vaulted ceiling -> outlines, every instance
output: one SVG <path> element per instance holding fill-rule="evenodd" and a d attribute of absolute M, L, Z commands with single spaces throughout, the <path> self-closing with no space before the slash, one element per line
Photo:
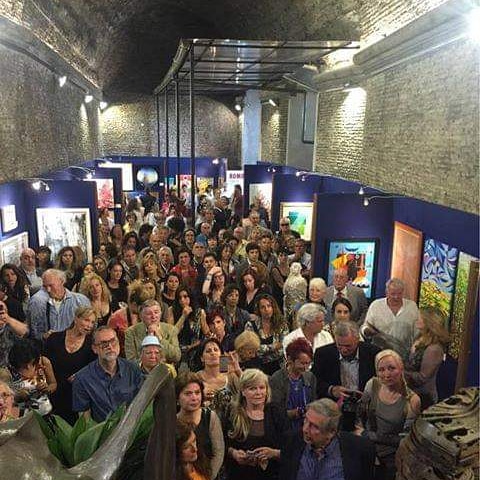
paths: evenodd
<path fill-rule="evenodd" d="M 22 7 L 8 13 L 8 0 L 0 0 L 0 13 L 6 13 L 32 30 L 86 75 L 97 82 L 109 99 L 120 101 L 132 95 L 149 94 L 160 82 L 170 65 L 180 38 L 216 38 L 282 40 L 359 40 L 359 30 L 356 8 L 359 0 L 109 0 L 22 0 Z"/>

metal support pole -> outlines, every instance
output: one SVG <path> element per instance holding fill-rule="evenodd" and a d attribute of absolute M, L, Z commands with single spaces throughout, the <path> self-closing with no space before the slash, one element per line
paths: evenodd
<path fill-rule="evenodd" d="M 195 106 L 194 93 L 194 83 L 195 77 L 194 73 L 195 63 L 195 46 L 193 41 L 190 48 L 190 147 L 191 169 L 191 176 L 192 180 L 191 185 L 191 194 L 192 216 L 192 225 L 195 226 L 195 218 L 196 214 L 195 207 L 196 179 L 195 170 L 195 121 L 194 110 Z"/>
<path fill-rule="evenodd" d="M 179 91 L 179 87 L 178 76 L 175 82 L 175 101 L 176 123 L 176 146 L 177 168 L 177 179 L 176 183 L 179 195 L 180 189 L 180 104 Z"/>
<path fill-rule="evenodd" d="M 165 168 L 164 170 L 166 178 L 166 185 L 167 185 L 166 189 L 168 190 L 169 166 L 169 120 L 168 97 L 168 86 L 165 90 L 164 101 L 165 128 L 165 154 L 166 158 L 165 163 Z"/>
<path fill-rule="evenodd" d="M 159 95 L 157 95 L 156 98 L 156 106 L 157 134 L 157 154 L 159 158 L 160 156 L 160 106 Z"/>

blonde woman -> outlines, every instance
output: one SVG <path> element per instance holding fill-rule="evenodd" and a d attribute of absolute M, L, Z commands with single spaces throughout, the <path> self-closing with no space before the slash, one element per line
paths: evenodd
<path fill-rule="evenodd" d="M 228 480 L 255 480 L 276 479 L 278 475 L 280 452 L 283 435 L 288 427 L 286 413 L 270 402 L 271 397 L 268 378 L 262 371 L 255 369 L 247 369 L 242 374 L 239 381 L 239 388 L 233 403 L 229 421 L 227 425 L 227 452 L 226 467 Z"/>
<path fill-rule="evenodd" d="M 433 308 L 420 309 L 419 316 L 415 325 L 419 332 L 417 337 L 412 346 L 405 374 L 408 385 L 420 396 L 422 404 L 422 410 L 432 405 L 438 401 L 438 396 L 436 384 L 436 379 L 439 368 L 444 359 L 445 351 L 447 345 L 449 341 L 449 335 L 444 326 L 445 320 L 439 311 Z"/>
<path fill-rule="evenodd" d="M 84 277 L 80 285 L 80 293 L 84 294 L 90 301 L 93 309 L 95 311 L 97 328 L 99 326 L 107 325 L 108 322 L 112 313 L 111 300 L 111 294 L 104 280 L 98 274 L 92 274 Z"/>
<path fill-rule="evenodd" d="M 408 388 L 404 376 L 404 367 L 402 359 L 396 351 L 386 349 L 378 353 L 375 358 L 375 366 L 376 376 L 369 380 L 365 387 L 361 402 L 361 409 L 365 430 L 361 427 L 357 427 L 355 434 L 366 434 L 375 443 L 377 456 L 380 462 L 377 472 L 377 478 L 391 480 L 395 479 L 395 454 L 403 434 L 413 422 L 420 412 L 420 398 Z"/>

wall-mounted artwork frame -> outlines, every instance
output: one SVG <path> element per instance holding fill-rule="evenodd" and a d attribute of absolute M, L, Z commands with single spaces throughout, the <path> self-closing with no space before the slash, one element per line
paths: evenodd
<path fill-rule="evenodd" d="M 400 278 L 405 284 L 404 297 L 417 302 L 418 298 L 420 282 L 420 272 L 422 261 L 423 234 L 422 232 L 400 222 L 394 222 L 394 231 L 391 268 L 390 278 Z"/>
<path fill-rule="evenodd" d="M 313 220 L 313 202 L 280 202 L 280 218 L 287 217 L 290 219 L 291 230 L 297 231 L 305 241 L 311 241 Z"/>
<path fill-rule="evenodd" d="M 272 190 L 272 183 L 251 183 L 249 186 L 249 203 L 248 207 L 253 204 L 257 199 L 263 207 L 267 210 L 269 218 L 271 218 L 271 212 Z"/>
<path fill-rule="evenodd" d="M 114 194 L 114 186 L 113 179 L 109 178 L 93 178 L 91 179 L 85 179 L 85 181 L 93 181 L 96 183 L 97 199 L 97 207 L 100 209 L 106 208 L 111 209 L 115 207 Z"/>
<path fill-rule="evenodd" d="M 426 237 L 424 245 L 419 302 L 419 308 L 433 307 L 438 309 L 445 318 L 446 323 L 444 327 L 449 328 L 449 322 L 452 308 L 455 279 L 459 253 L 458 249 L 431 238 Z"/>
<path fill-rule="evenodd" d="M 350 283 L 363 289 L 367 298 L 372 298 L 375 288 L 377 263 L 379 244 L 379 239 L 371 238 L 373 239 L 332 239 L 327 241 L 328 269 L 328 284 L 332 284 L 334 271 L 338 269 L 345 269 L 348 274 Z"/>
<path fill-rule="evenodd" d="M 92 261 L 92 238 L 90 216 L 90 212 L 89 208 L 36 208 L 36 214 L 38 238 L 39 245 L 47 245 L 52 251 L 52 258 L 55 258 L 59 250 L 65 246 L 79 246 L 85 253 L 89 261 Z"/>
<path fill-rule="evenodd" d="M 105 161 L 99 163 L 97 167 L 104 168 L 117 168 L 122 170 L 122 191 L 130 191 L 134 190 L 133 173 L 132 163 L 113 162 Z"/>
<path fill-rule="evenodd" d="M 1 217 L 2 231 L 5 233 L 13 230 L 18 227 L 18 222 L 16 218 L 16 209 L 15 205 L 9 205 L 1 207 Z"/>
<path fill-rule="evenodd" d="M 470 362 L 472 340 L 474 328 L 475 314 L 478 304 L 478 290 L 480 281 L 479 277 L 480 273 L 480 260 L 461 251 L 458 260 L 456 280 L 451 322 L 450 327 L 450 341 L 448 352 L 458 363 L 455 387 L 455 391 L 467 385 L 468 366 Z"/>
<path fill-rule="evenodd" d="M 208 177 L 196 177 L 196 184 L 200 194 L 205 193 L 205 192 L 208 186 L 211 186 L 213 189 L 214 183 L 214 178 Z M 181 183 L 182 185 L 182 180 Z"/>
<path fill-rule="evenodd" d="M 28 232 L 23 232 L 13 236 L 4 240 L 0 241 L 0 260 L 1 266 L 7 263 L 12 263 L 18 265 L 20 257 L 21 252 L 29 246 L 28 241 Z"/>

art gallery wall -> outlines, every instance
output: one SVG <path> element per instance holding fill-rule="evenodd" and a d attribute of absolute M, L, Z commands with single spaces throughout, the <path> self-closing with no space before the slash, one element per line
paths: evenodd
<path fill-rule="evenodd" d="M 280 210 L 280 202 L 313 202 L 314 194 L 320 192 L 322 187 L 322 176 L 313 175 L 304 177 L 304 182 L 301 177 L 294 174 L 273 174 L 272 203 L 272 230 L 279 230 Z"/>
<path fill-rule="evenodd" d="M 26 206 L 25 193 L 27 189 L 31 189 L 29 182 L 20 181 L 15 182 L 0 184 L 0 208 L 10 205 L 15 205 L 16 215 L 18 224 L 16 228 L 8 232 L 4 232 L 3 227 L 1 229 L 0 240 L 4 240 L 25 231 L 29 230 L 25 213 L 26 211 Z M 30 238 L 30 244 L 31 242 L 31 236 Z"/>
<path fill-rule="evenodd" d="M 313 228 L 315 235 L 315 247 L 313 252 L 313 275 L 327 279 L 328 265 L 327 241 L 334 239 L 379 239 L 379 244 L 373 298 L 384 297 L 385 289 L 385 284 L 389 277 L 393 236 L 393 199 L 384 199 L 378 202 L 372 202 L 368 207 L 364 207 L 361 198 L 358 194 L 317 194 L 314 200 L 317 212 L 316 223 Z"/>
<path fill-rule="evenodd" d="M 59 181 L 50 182 L 50 191 L 46 192 L 29 189 L 25 190 L 25 219 L 26 223 L 29 227 L 30 241 L 30 245 L 34 248 L 38 247 L 38 241 L 36 215 L 36 208 L 88 208 L 90 212 L 90 217 L 93 253 L 98 251 L 98 214 L 96 206 L 96 186 L 94 182 L 76 181 Z"/>
<path fill-rule="evenodd" d="M 119 208 L 114 208 L 114 223 L 121 223 L 122 219 L 121 205 L 122 203 L 122 174 L 121 170 L 113 168 L 96 168 L 94 177 L 97 178 L 112 179 L 114 187 L 113 191 L 114 197 L 114 204 L 119 206 Z"/>
<path fill-rule="evenodd" d="M 394 221 L 399 221 L 423 232 L 425 237 L 429 237 L 447 244 L 480 259 L 479 242 L 479 230 L 480 220 L 478 216 L 457 210 L 414 199 L 402 199 L 394 199 L 393 217 Z M 469 385 L 478 385 L 479 371 L 479 347 L 480 323 L 478 305 L 475 316 L 470 359 L 467 381 Z M 439 397 L 445 397 L 451 394 L 454 390 L 457 362 L 447 355 L 447 361 L 441 366 L 438 376 Z"/>

